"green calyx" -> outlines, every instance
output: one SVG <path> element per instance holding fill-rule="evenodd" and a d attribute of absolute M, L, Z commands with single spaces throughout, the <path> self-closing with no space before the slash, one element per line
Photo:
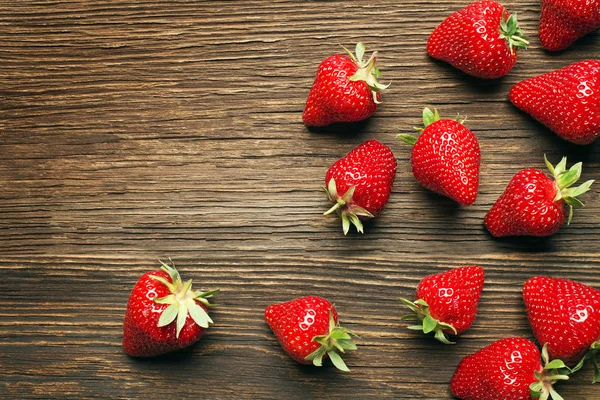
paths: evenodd
<path fill-rule="evenodd" d="M 507 18 L 506 19 L 507 14 L 504 14 L 500 23 L 500 38 L 504 38 L 508 42 L 511 53 L 513 53 L 515 48 L 526 48 L 530 44 L 526 39 L 525 35 L 518 25 L 516 13 Z"/>
<path fill-rule="evenodd" d="M 566 366 L 563 361 L 556 359 L 551 361 L 550 362 L 546 343 L 542 349 L 543 371 L 535 371 L 535 378 L 538 380 L 530 385 L 530 390 L 531 398 L 535 399 L 546 400 L 550 399 L 555 400 L 564 400 L 564 398 L 555 391 L 553 387 L 554 384 L 562 380 L 568 380 L 570 375 L 575 371 Z"/>
<path fill-rule="evenodd" d="M 338 193 L 336 183 L 334 178 L 331 178 L 327 188 L 322 188 L 326 193 L 329 200 L 334 205 L 323 214 L 326 215 L 336 212 L 341 219 L 344 235 L 348 233 L 351 223 L 355 226 L 358 232 L 364 233 L 362 222 L 359 217 L 372 218 L 375 216 L 367 210 L 357 205 L 353 204 L 353 200 L 352 198 L 355 190 L 354 186 L 350 187 L 341 197 Z"/>
<path fill-rule="evenodd" d="M 562 199 L 569 207 L 569 212 L 567 224 L 570 224 L 573 216 L 573 209 L 583 207 L 584 205 L 577 197 L 589 191 L 590 188 L 594 181 L 595 180 L 589 180 L 574 188 L 570 187 L 579 180 L 582 170 L 582 163 L 580 162 L 573 165 L 570 169 L 566 170 L 567 158 L 563 157 L 559 163 L 555 166 L 552 165 L 544 155 L 545 164 L 554 177 L 557 194 L 553 201 L 558 201 Z"/>
<path fill-rule="evenodd" d="M 445 344 L 455 344 L 455 342 L 451 342 L 444 331 L 444 329 L 452 331 L 456 336 L 457 332 L 456 329 L 450 324 L 439 321 L 435 319 L 430 315 L 429 306 L 424 300 L 420 299 L 413 302 L 403 298 L 398 299 L 412 311 L 412 313 L 402 316 L 401 320 L 415 321 L 418 324 L 409 326 L 408 329 L 422 331 L 426 334 L 433 332 L 436 339 Z"/>
<path fill-rule="evenodd" d="M 377 104 L 381 103 L 379 102 L 376 94 L 389 87 L 389 84 L 385 85 L 379 82 L 379 78 L 381 78 L 381 73 L 375 64 L 376 64 L 376 58 L 377 52 L 373 52 L 369 59 L 364 60 L 364 55 L 366 50 L 365 45 L 361 42 L 357 42 L 355 50 L 355 54 L 354 54 L 344 47 L 342 46 L 359 68 L 358 69 L 355 74 L 348 78 L 350 81 L 363 81 L 368 85 L 372 92 L 374 102 Z"/>
<path fill-rule="evenodd" d="M 329 322 L 329 329 L 327 335 L 319 335 L 312 338 L 312 342 L 318 342 L 321 346 L 316 350 L 304 358 L 307 360 L 312 361 L 314 366 L 321 367 L 324 355 L 328 355 L 335 367 L 340 370 L 346 372 L 350 371 L 340 355 L 347 351 L 356 350 L 357 348 L 352 339 L 352 336 L 359 337 L 348 329 L 336 323 L 333 317 L 333 311 L 330 309 Z"/>
<path fill-rule="evenodd" d="M 440 120 L 440 116 L 438 110 L 434 108 L 434 111 L 428 108 L 424 108 L 423 113 L 423 127 L 414 127 L 414 130 L 421 132 L 427 127 L 433 123 Z M 398 134 L 397 138 L 401 140 L 405 143 L 414 146 L 417 141 L 417 137 L 413 135 L 407 134 Z M 467 120 L 465 118 L 461 120 L 460 115 L 457 115 L 455 119 L 458 122 L 462 124 Z"/>
<path fill-rule="evenodd" d="M 590 347 L 590 348 L 583 358 L 579 362 L 576 366 L 571 369 L 572 372 L 575 372 L 581 369 L 585 362 L 589 360 L 592 362 L 594 369 L 594 378 L 591 383 L 597 383 L 600 379 L 600 368 L 596 359 L 596 355 L 600 348 L 600 342 L 594 342 Z"/>
<path fill-rule="evenodd" d="M 197 302 L 199 302 L 206 306 L 214 306 L 206 300 L 219 291 L 219 289 L 205 292 L 192 290 L 192 280 L 183 282 L 172 261 L 170 266 L 161 261 L 162 267 L 160 268 L 170 276 L 171 282 L 164 278 L 159 276 L 149 275 L 152 279 L 160 282 L 168 288 L 171 294 L 160 298 L 153 298 L 156 303 L 169 305 L 161 314 L 158 323 L 159 327 L 167 326 L 176 320 L 176 337 L 178 338 L 181 331 L 185 323 L 188 312 L 196 324 L 203 328 L 208 328 L 209 324 L 213 322 L 206 312 Z"/>

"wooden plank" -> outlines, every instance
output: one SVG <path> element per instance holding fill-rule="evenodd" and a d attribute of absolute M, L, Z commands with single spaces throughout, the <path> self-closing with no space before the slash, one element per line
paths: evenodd
<path fill-rule="evenodd" d="M 597 179 L 600 168 L 599 146 L 570 146 L 512 106 L 507 99 L 508 88 L 520 80 L 586 58 L 598 58 L 598 34 L 591 35 L 560 55 L 541 51 L 537 37 L 538 1 L 506 1 L 507 9 L 516 12 L 532 43 L 506 78 L 492 82 L 475 80 L 426 55 L 427 36 L 447 14 L 467 4 L 462 1 L 295 2 L 291 1 L 117 1 L 0 1 L 0 272 L 0 367 L 0 391 L 2 399 L 163 398 L 169 396 L 233 399 L 451 398 L 448 384 L 459 359 L 498 338 L 516 335 L 532 338 L 520 293 L 521 284 L 538 273 L 569 278 L 600 288 L 598 240 L 600 201 L 597 189 L 586 195 L 586 208 L 577 211 L 573 224 L 547 240 L 494 239 L 483 229 L 482 218 L 515 172 L 527 166 L 543 168 L 543 153 L 556 162 L 561 155 L 584 162 L 584 179 Z M 207 287 L 221 287 L 213 325 L 197 345 L 180 354 L 145 362 L 127 357 L 121 349 L 122 321 L 128 294 L 138 277 L 171 256 L 184 274 Z M 476 205 L 465 209 L 422 189 L 410 173 L 409 150 L 394 137 L 418 124 L 423 106 L 437 106 L 444 115 L 468 115 L 467 125 L 478 135 L 483 155 L 480 194 Z M 360 40 L 378 52 L 384 80 L 393 82 L 375 116 L 364 123 L 312 132 L 304 127 L 300 117 L 316 66 L 323 58 Z M 338 220 L 320 215 L 328 208 L 319 188 L 329 165 L 355 146 L 371 137 L 390 145 L 398 160 L 398 172 L 391 200 L 382 216 L 366 225 L 366 234 L 342 236 Z M 285 356 L 261 316 L 266 305 L 306 294 L 320 294 L 336 302 L 343 323 L 360 334 L 359 349 L 346 359 L 353 372 L 342 375 L 329 366 L 319 369 L 297 365 Z M 453 346 L 445 347 L 405 329 L 397 297 L 411 297 L 419 280 L 426 275 L 469 263 L 486 269 L 486 283 L 476 323 Z M 557 389 L 568 399 L 596 399 L 588 367 Z"/>

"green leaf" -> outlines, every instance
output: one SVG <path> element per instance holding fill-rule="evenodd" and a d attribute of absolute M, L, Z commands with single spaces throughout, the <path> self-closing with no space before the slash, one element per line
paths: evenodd
<path fill-rule="evenodd" d="M 209 324 L 213 322 L 208 315 L 204 309 L 198 305 L 195 301 L 190 299 L 190 300 L 186 302 L 188 311 L 190 315 L 197 325 L 203 328 L 208 328 Z"/>
<path fill-rule="evenodd" d="M 441 343 L 450 345 L 453 344 L 457 344 L 454 342 L 450 341 L 442 330 L 436 330 L 435 335 L 435 339 L 436 339 L 441 342 Z"/>
<path fill-rule="evenodd" d="M 350 221 L 356 228 L 359 233 L 364 233 L 363 228 L 362 222 L 360 220 L 354 213 L 347 213 L 348 217 Z"/>
<path fill-rule="evenodd" d="M 357 186 L 352 186 L 346 191 L 347 192 L 343 194 L 342 199 L 344 202 L 344 203 L 348 204 L 352 202 L 352 200 L 356 187 Z"/>
<path fill-rule="evenodd" d="M 546 370 L 556 369 L 561 368 L 565 368 L 567 367 L 562 360 L 556 359 L 555 359 L 545 365 L 544 368 Z"/>
<path fill-rule="evenodd" d="M 426 127 L 430 125 L 431 123 L 435 122 L 435 116 L 433 112 L 428 108 L 425 108 L 423 111 L 423 118 L 424 126 Z"/>
<path fill-rule="evenodd" d="M 423 320 L 423 331 L 426 335 L 436 329 L 437 325 L 437 321 L 430 316 L 428 314 Z"/>
<path fill-rule="evenodd" d="M 550 395 L 552 396 L 552 400 L 564 400 L 564 398 L 557 393 L 554 388 L 551 387 L 549 390 Z"/>
<path fill-rule="evenodd" d="M 546 154 L 544 154 L 544 159 L 546 166 L 553 176 L 556 176 L 555 169 L 554 167 L 547 158 Z"/>
<path fill-rule="evenodd" d="M 173 294 L 172 294 L 159 298 L 155 298 L 152 300 L 158 304 L 172 304 L 176 302 L 175 297 Z"/>
<path fill-rule="evenodd" d="M 419 331 L 423 331 L 423 325 L 411 325 L 413 326 L 408 326 L 407 329 Z"/>
<path fill-rule="evenodd" d="M 567 188 L 574 184 L 579 178 L 581 171 L 573 170 L 569 170 L 562 173 L 557 177 L 556 182 L 560 190 Z"/>
<path fill-rule="evenodd" d="M 559 163 L 554 167 L 555 173 L 554 172 L 555 177 L 561 174 L 565 171 L 566 171 L 567 158 L 565 157 L 563 157 Z"/>
<path fill-rule="evenodd" d="M 351 205 L 349 208 L 349 211 L 354 214 L 358 216 L 361 216 L 370 218 L 374 218 L 373 214 L 367 210 L 359 206 L 355 205 Z"/>
<path fill-rule="evenodd" d="M 179 304 L 175 303 L 173 304 L 172 304 L 163 311 L 159 319 L 158 323 L 158 327 L 162 327 L 168 325 L 172 322 L 174 321 L 177 316 L 179 308 Z"/>
<path fill-rule="evenodd" d="M 187 308 L 185 304 L 180 303 L 178 304 L 177 323 L 176 321 L 177 327 L 176 336 L 178 339 L 181 330 L 184 327 L 187 316 Z"/>
<path fill-rule="evenodd" d="M 351 336 L 345 332 L 340 330 L 333 330 L 330 335 L 330 339 L 331 338 L 338 340 L 347 339 L 345 340 L 351 339 Z"/>
<path fill-rule="evenodd" d="M 418 139 L 416 136 L 408 134 L 398 134 L 397 137 L 399 139 L 405 143 L 409 145 L 414 146 Z"/>
<path fill-rule="evenodd" d="M 339 196 L 338 195 L 336 183 L 334 178 L 331 178 L 328 183 L 328 191 L 332 198 L 332 199 L 336 200 Z"/>
<path fill-rule="evenodd" d="M 418 305 L 421 305 L 423 307 L 429 307 L 427 302 L 426 301 L 422 299 L 419 299 L 414 302 L 414 303 Z"/>
<path fill-rule="evenodd" d="M 348 232 L 350 227 L 350 222 L 346 213 L 341 213 L 342 223 L 342 224 L 344 235 L 347 235 Z"/>
<path fill-rule="evenodd" d="M 365 46 L 362 42 L 358 42 L 356 45 L 355 51 L 356 55 L 356 59 L 357 59 L 359 63 L 364 59 L 364 55 L 366 50 Z"/>
<path fill-rule="evenodd" d="M 402 321 L 414 321 L 418 320 L 418 316 L 415 314 L 407 314 L 400 317 L 401 322 Z"/>
<path fill-rule="evenodd" d="M 346 372 L 350 371 L 343 360 L 339 354 L 334 351 L 330 351 L 326 354 L 328 354 L 331 360 L 335 367 L 342 371 Z"/>
<path fill-rule="evenodd" d="M 594 182 L 594 180 L 588 180 L 577 187 L 575 188 L 568 189 L 567 194 L 567 196 L 572 197 L 577 197 L 589 191 L 591 186 Z"/>
<path fill-rule="evenodd" d="M 356 350 L 357 348 L 356 344 L 351 340 L 347 340 L 342 339 L 341 341 L 340 339 L 338 343 L 343 349 L 348 350 Z"/>

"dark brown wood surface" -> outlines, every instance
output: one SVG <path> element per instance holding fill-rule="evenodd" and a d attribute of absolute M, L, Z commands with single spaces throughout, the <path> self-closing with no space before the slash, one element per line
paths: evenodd
<path fill-rule="evenodd" d="M 583 179 L 600 179 L 600 146 L 571 146 L 508 103 L 507 91 L 517 81 L 587 58 L 599 58 L 600 36 L 594 33 L 560 54 L 543 52 L 537 34 L 539 3 L 533 0 L 504 2 L 518 17 L 531 42 L 508 77 L 495 81 L 475 80 L 425 54 L 427 36 L 447 14 L 466 5 L 467 1 L 151 1 L 0 1 L 0 7 L 0 399 L 167 398 L 235 399 L 450 399 L 449 381 L 460 359 L 497 339 L 516 335 L 532 338 L 519 290 L 526 279 L 541 274 L 574 279 L 600 288 L 600 196 L 597 188 L 583 198 L 588 206 L 577 211 L 572 224 L 549 239 L 493 239 L 483 228 L 483 217 L 515 172 L 526 167 L 544 168 L 543 153 L 556 163 L 562 154 L 584 163 Z M 128 295 L 138 277 L 171 256 L 182 274 L 206 288 L 221 288 L 212 316 L 215 322 L 197 345 L 182 353 L 153 360 L 136 360 L 121 351 L 122 322 Z M 423 106 L 437 107 L 444 116 L 467 115 L 466 125 L 478 135 L 482 152 L 481 186 L 477 203 L 467 209 L 423 189 L 410 174 L 409 149 L 394 137 L 419 124 Z M 301 113 L 319 61 L 361 40 L 378 52 L 384 82 L 393 82 L 374 117 L 364 123 L 309 132 L 301 122 Z M 373 137 L 389 145 L 399 160 L 393 193 L 384 214 L 365 226 L 365 234 L 343 235 L 338 220 L 321 215 L 329 206 L 320 190 L 328 165 L 362 142 Z M 352 373 L 338 373 L 329 363 L 322 369 L 298 365 L 284 354 L 262 317 L 267 304 L 318 293 L 336 303 L 342 322 L 360 334 L 357 351 L 345 357 Z M 477 319 L 455 346 L 445 346 L 406 329 L 397 297 L 412 297 L 418 281 L 425 275 L 472 263 L 486 268 L 486 282 Z M 566 399 L 597 399 L 600 387 L 590 385 L 592 370 L 588 366 L 570 381 L 557 386 Z"/>

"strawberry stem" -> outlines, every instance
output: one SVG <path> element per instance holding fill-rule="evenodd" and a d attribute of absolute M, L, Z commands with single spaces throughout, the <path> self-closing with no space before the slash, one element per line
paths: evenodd
<path fill-rule="evenodd" d="M 559 163 L 555 166 L 551 164 L 545 154 L 544 156 L 545 164 L 552 174 L 555 181 L 556 189 L 556 197 L 554 198 L 554 202 L 562 200 L 569 206 L 569 213 L 567 222 L 568 226 L 571 222 L 573 215 L 573 209 L 583 207 L 584 205 L 577 197 L 589 191 L 594 180 L 589 180 L 574 188 L 570 187 L 579 180 L 582 172 L 582 163 L 580 162 L 575 164 L 566 170 L 567 158 L 563 157 Z"/>
<path fill-rule="evenodd" d="M 504 38 L 508 42 L 511 53 L 513 53 L 515 48 L 526 48 L 530 44 L 526 39 L 525 35 L 519 26 L 516 13 L 507 18 L 508 13 L 505 13 L 500 23 L 500 38 Z"/>
<path fill-rule="evenodd" d="M 561 360 L 557 359 L 550 361 L 546 343 L 543 347 L 541 354 L 543 363 L 543 367 L 542 371 L 536 371 L 535 376 L 538 381 L 531 384 L 530 389 L 531 397 L 535 399 L 546 400 L 550 399 L 555 400 L 565 400 L 553 388 L 554 384 L 562 380 L 569 380 L 569 375 L 576 371 L 570 368 Z"/>
<path fill-rule="evenodd" d="M 390 84 L 385 85 L 379 82 L 378 78 L 381 78 L 381 73 L 376 66 L 376 58 L 377 52 L 373 52 L 367 61 L 364 61 L 364 55 L 366 50 L 365 46 L 362 42 L 358 42 L 355 49 L 356 55 L 352 54 L 349 50 L 342 46 L 358 67 L 358 69 L 355 74 L 348 78 L 351 81 L 363 81 L 368 85 L 372 92 L 374 103 L 379 104 L 380 102 L 377 98 L 377 93 L 388 88 Z"/>
<path fill-rule="evenodd" d="M 398 299 L 413 312 L 405 315 L 400 318 L 402 320 L 413 320 L 418 322 L 420 324 L 408 326 L 408 329 L 422 331 L 425 335 L 434 332 L 434 338 L 445 344 L 454 344 L 456 343 L 449 340 L 444 330 L 451 330 L 456 336 L 457 332 L 453 325 L 436 320 L 430 315 L 429 306 L 424 300 L 420 299 L 413 302 L 407 299 L 402 298 Z"/>
<path fill-rule="evenodd" d="M 161 314 L 158 323 L 159 327 L 167 326 L 176 320 L 176 337 L 178 338 L 181 331 L 185 323 L 188 313 L 189 313 L 195 323 L 201 327 L 208 328 L 209 324 L 213 322 L 204 309 L 197 303 L 199 302 L 206 306 L 213 306 L 206 300 L 219 291 L 219 289 L 205 292 L 192 290 L 192 280 L 188 280 L 184 284 L 171 259 L 171 266 L 159 260 L 162 265 L 161 269 L 169 275 L 171 282 L 162 277 L 158 276 L 150 275 L 150 278 L 159 282 L 165 285 L 171 294 L 160 298 L 153 298 L 157 304 L 168 304 Z"/>
<path fill-rule="evenodd" d="M 371 212 L 357 205 L 352 204 L 353 202 L 353 195 L 356 188 L 355 186 L 350 187 L 341 197 L 338 193 L 336 183 L 334 178 L 331 178 L 327 188 L 322 188 L 326 193 L 329 200 L 334 205 L 323 215 L 328 215 L 334 212 L 341 218 L 344 235 L 348 233 L 351 225 L 354 225 L 359 233 L 364 233 L 363 226 L 360 217 L 367 218 L 373 218 L 374 216 Z"/>
<path fill-rule="evenodd" d="M 307 360 L 312 361 L 315 366 L 321 367 L 324 355 L 328 355 L 335 367 L 340 370 L 346 372 L 350 371 L 343 360 L 339 353 L 345 353 L 346 350 L 356 350 L 357 348 L 352 339 L 352 336 L 358 337 L 355 333 L 335 322 L 333 315 L 333 309 L 330 309 L 329 318 L 329 327 L 327 335 L 318 335 L 312 338 L 312 342 L 318 342 L 321 346 L 316 350 L 304 358 Z"/>

